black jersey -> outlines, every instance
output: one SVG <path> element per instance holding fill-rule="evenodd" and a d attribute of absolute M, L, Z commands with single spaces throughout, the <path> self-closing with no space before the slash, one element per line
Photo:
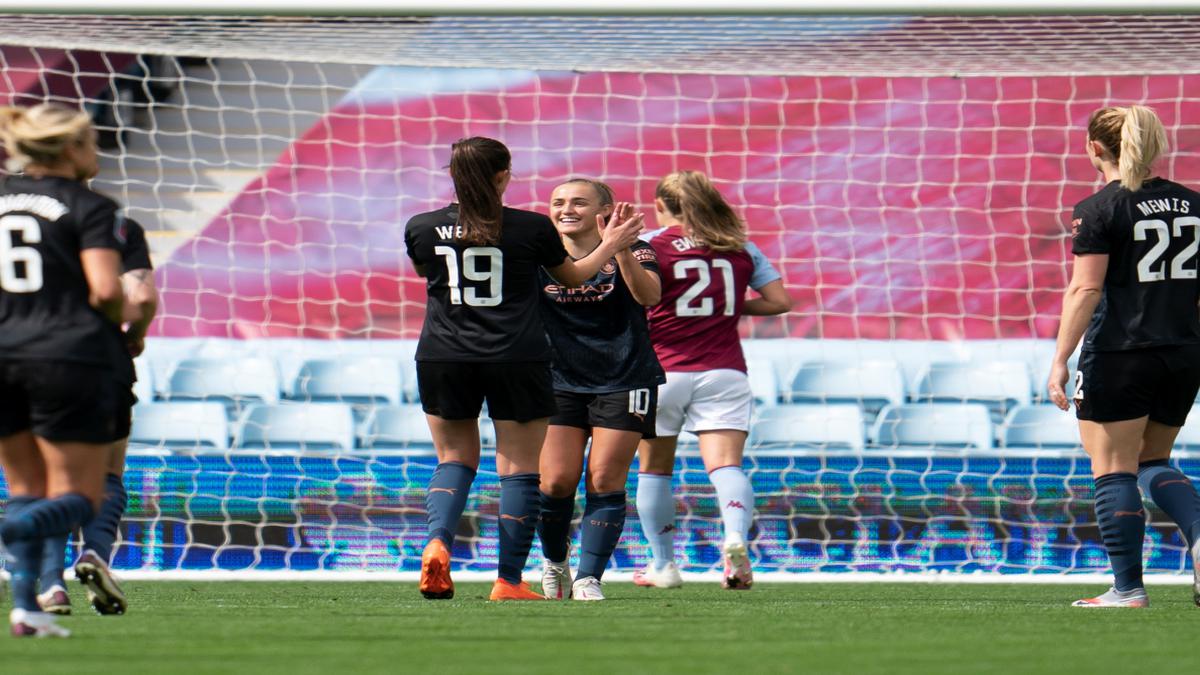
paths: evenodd
<path fill-rule="evenodd" d="M 1200 238 L 1200 194 L 1166 179 L 1156 178 L 1146 181 L 1138 192 L 1131 192 L 1114 181 L 1075 207 L 1072 223 L 1074 254 L 1109 254 L 1109 260 L 1102 296 L 1085 335 L 1083 346 L 1084 351 L 1112 351 L 1200 343 L 1200 315 L 1196 306 L 1200 298 L 1200 282 L 1197 278 L 1197 255 Z"/>
<path fill-rule="evenodd" d="M 665 382 L 665 374 L 658 361 L 651 343 L 645 309 L 635 300 L 614 260 L 605 263 L 598 273 L 577 289 L 560 286 L 546 271 L 541 270 L 543 317 L 553 352 L 552 371 L 555 390 L 583 393 L 609 393 L 654 386 Z M 657 259 L 653 247 L 639 240 L 633 247 L 633 254 L 642 267 L 658 273 Z"/>
<path fill-rule="evenodd" d="M 92 248 L 120 249 L 116 203 L 75 181 L 56 177 L 34 179 L 20 174 L 0 179 L 0 356 L 16 360 L 43 359 L 111 366 L 115 343 L 120 344 L 119 329 L 89 304 L 89 290 L 80 259 L 80 251 Z"/>
<path fill-rule="evenodd" d="M 125 273 L 136 270 L 153 270 L 144 229 L 137 221 L 119 214 L 116 227 L 118 234 L 124 241 L 121 251 L 122 255 L 122 272 Z"/>
<path fill-rule="evenodd" d="M 417 361 L 518 362 L 549 361 L 550 353 L 538 306 L 540 292 L 538 270 L 542 267 L 557 267 L 568 257 L 559 237 L 548 216 L 504 207 L 500 241 L 494 246 L 472 246 L 459 241 L 457 204 L 452 204 L 444 208 L 412 217 L 405 229 L 407 251 L 418 271 L 427 277 L 427 309 L 416 353 Z"/>

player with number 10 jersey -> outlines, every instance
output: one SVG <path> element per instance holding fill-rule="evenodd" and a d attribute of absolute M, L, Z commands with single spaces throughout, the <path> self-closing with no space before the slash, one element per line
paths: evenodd
<path fill-rule="evenodd" d="M 662 300 L 648 312 L 651 341 L 668 378 L 660 390 L 655 439 L 644 440 L 639 451 L 641 459 L 637 499 L 639 515 L 655 560 L 635 575 L 635 584 L 668 588 L 682 584 L 673 557 L 674 504 L 670 491 L 676 441 L 681 430 L 698 435 L 700 452 L 717 493 L 724 526 L 725 588 L 748 589 L 753 579 L 746 545 L 755 501 L 751 485 L 741 466 L 753 403 L 738 333 L 738 321 L 742 315 L 770 315 L 788 312 L 792 304 L 779 275 L 753 243 L 748 241 L 744 225 L 703 173 L 684 171 L 665 176 L 656 189 L 656 219 L 662 228 L 646 237 L 656 253 L 662 278 Z M 762 297 L 746 300 L 747 287 L 755 290 Z"/>

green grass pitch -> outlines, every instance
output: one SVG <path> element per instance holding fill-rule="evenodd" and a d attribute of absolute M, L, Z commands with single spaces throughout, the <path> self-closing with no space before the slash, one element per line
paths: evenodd
<path fill-rule="evenodd" d="M 361 673 L 742 673 L 1069 673 L 1191 671 L 1200 659 L 1200 613 L 1187 586 L 1151 586 L 1149 610 L 1084 610 L 1068 607 L 1070 601 L 1104 588 L 1057 585 L 891 584 L 762 584 L 749 592 L 724 592 L 714 584 L 691 583 L 680 590 L 641 589 L 619 581 L 604 586 L 609 600 L 602 603 L 486 603 L 487 584 L 460 584 L 454 601 L 421 600 L 414 584 L 329 582 L 128 582 L 130 613 L 120 617 L 96 617 L 85 605 L 81 588 L 72 586 L 75 615 L 63 621 L 76 634 L 69 640 L 19 640 L 0 636 L 0 673 L 208 673 L 357 675 Z"/>

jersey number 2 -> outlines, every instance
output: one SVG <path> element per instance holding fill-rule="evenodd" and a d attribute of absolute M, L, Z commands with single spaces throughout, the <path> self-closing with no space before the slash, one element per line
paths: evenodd
<path fill-rule="evenodd" d="M 1189 216 L 1174 218 L 1172 223 L 1173 233 L 1164 220 L 1152 219 L 1136 221 L 1134 228 L 1134 241 L 1146 241 L 1148 233 L 1155 232 L 1156 240 L 1150 249 L 1137 263 L 1138 282 L 1153 282 L 1168 279 L 1168 273 L 1165 262 L 1159 266 L 1160 259 L 1169 247 L 1172 234 L 1176 237 L 1182 236 L 1185 227 L 1192 228 L 1192 241 L 1171 260 L 1169 279 L 1197 279 L 1197 271 L 1194 265 L 1189 269 L 1184 267 L 1195 257 L 1200 246 L 1200 218 Z"/>
<path fill-rule="evenodd" d="M 469 247 L 462 250 L 461 278 L 457 250 L 449 246 L 435 246 L 434 253 L 445 258 L 447 270 L 451 304 L 484 307 L 498 306 L 502 299 L 503 259 L 501 250 L 494 247 Z M 461 285 L 462 278 L 471 281 L 488 283 L 488 295 L 480 295 L 480 289 L 472 286 L 464 290 Z M 487 262 L 481 266 L 482 260 Z"/>
<path fill-rule="evenodd" d="M 29 244 L 39 243 L 41 239 L 40 224 L 36 218 L 26 215 L 6 215 L 0 218 L 0 290 L 12 293 L 31 293 L 40 290 L 43 285 L 43 264 L 41 255 L 35 248 L 28 246 L 15 246 L 13 242 L 15 234 L 20 233 L 24 243 Z M 23 266 L 19 275 L 18 262 Z"/>
<path fill-rule="evenodd" d="M 712 297 L 700 297 L 711 284 L 713 276 L 710 269 L 710 262 L 702 259 L 678 260 L 673 267 L 673 274 L 678 279 L 687 279 L 692 271 L 696 271 L 697 279 L 676 301 L 676 316 L 687 317 L 713 316 L 714 312 L 714 301 Z M 711 268 L 720 271 L 723 280 L 725 301 L 723 315 L 728 316 L 734 315 L 735 307 L 733 266 L 729 261 L 724 259 L 713 259 L 711 263 Z M 693 302 L 699 298 L 699 302 Z"/>

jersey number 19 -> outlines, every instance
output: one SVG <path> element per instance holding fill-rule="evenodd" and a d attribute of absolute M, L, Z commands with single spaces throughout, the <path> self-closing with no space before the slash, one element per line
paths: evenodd
<path fill-rule="evenodd" d="M 458 252 L 455 248 L 448 246 L 435 246 L 434 253 L 445 258 L 451 304 L 481 307 L 488 307 L 500 305 L 502 297 L 503 261 L 501 249 L 493 247 L 469 247 L 462 250 L 460 267 Z M 462 289 L 463 278 L 470 281 L 487 283 L 487 295 L 481 294 L 482 288 L 472 286 Z"/>

